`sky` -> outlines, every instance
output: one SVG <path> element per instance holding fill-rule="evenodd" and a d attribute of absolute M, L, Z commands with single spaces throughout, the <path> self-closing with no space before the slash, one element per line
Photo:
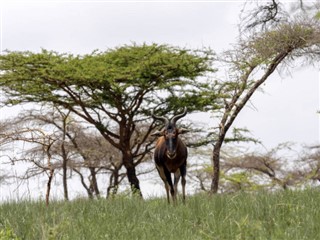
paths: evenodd
<path fill-rule="evenodd" d="M 97 49 L 104 50 L 133 42 L 142 43 L 164 43 L 182 47 L 193 48 L 210 47 L 218 52 L 232 48 L 231 44 L 236 42 L 238 31 L 239 15 L 243 5 L 243 1 L 200 2 L 201 3 L 191 2 L 158 1 L 154 2 L 139 1 L 20 1 L 4 1 L 1 5 L 1 50 L 27 50 L 38 52 L 43 48 L 60 52 L 79 54 L 89 53 Z M 319 71 L 315 68 L 302 68 L 295 66 L 290 74 L 275 75 L 267 81 L 263 88 L 264 93 L 259 92 L 253 96 L 252 101 L 254 108 L 247 108 L 242 112 L 236 122 L 239 127 L 246 127 L 252 131 L 252 135 L 261 141 L 269 148 L 281 142 L 291 141 L 301 143 L 313 144 L 319 141 L 319 116 L 317 112 L 319 108 Z M 7 114 L 0 110 L 0 118 Z"/>
<path fill-rule="evenodd" d="M 65 53 L 84 54 L 89 53 L 97 49 L 102 50 L 134 42 L 139 43 L 164 43 L 176 46 L 191 48 L 211 47 L 217 52 L 230 49 L 237 39 L 239 18 L 243 5 L 243 1 L 202 1 L 198 2 L 152 1 L 47 1 L 1 1 L 0 9 L 1 13 L 0 40 L 1 51 L 6 50 L 13 50 L 38 52 L 43 48 Z M 319 144 L 319 97 L 319 69 L 310 67 L 300 67 L 298 63 L 289 73 L 274 74 L 263 86 L 263 90 L 254 94 L 250 107 L 246 107 L 241 113 L 235 123 L 239 127 L 247 127 L 253 136 L 262 142 L 266 148 L 274 147 L 280 143 L 289 141 L 301 144 Z M 194 115 L 195 121 L 200 121 L 209 125 L 211 120 L 208 114 L 202 115 Z M 0 120 L 13 113 L 17 109 L 1 109 L 0 114 Z"/>

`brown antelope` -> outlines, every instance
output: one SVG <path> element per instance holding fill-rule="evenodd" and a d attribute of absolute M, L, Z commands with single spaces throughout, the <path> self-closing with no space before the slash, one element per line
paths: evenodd
<path fill-rule="evenodd" d="M 159 120 L 163 122 L 165 126 L 163 130 L 154 132 L 151 136 L 159 136 L 158 140 L 156 144 L 154 155 L 155 164 L 158 172 L 165 185 L 168 203 L 170 203 L 169 190 L 174 203 L 176 202 L 177 188 L 178 182 L 182 176 L 182 180 L 181 182 L 182 186 L 183 202 L 185 203 L 186 168 L 187 162 L 187 156 L 188 154 L 186 146 L 180 138 L 179 135 L 188 131 L 182 128 L 176 128 L 176 121 L 185 116 L 187 112 L 187 108 L 184 108 L 184 111 L 180 114 L 174 116 L 169 120 L 167 117 L 157 116 L 152 113 L 152 115 L 155 120 Z M 172 182 L 171 173 L 175 174 L 174 175 L 174 186 Z"/>

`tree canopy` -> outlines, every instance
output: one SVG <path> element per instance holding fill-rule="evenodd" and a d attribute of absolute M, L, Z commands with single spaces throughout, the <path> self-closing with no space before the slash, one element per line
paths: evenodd
<path fill-rule="evenodd" d="M 71 107 L 77 105 L 72 99 L 77 92 L 86 107 L 96 107 L 104 103 L 116 108 L 119 103 L 125 108 L 133 107 L 127 103 L 138 104 L 134 96 L 141 95 L 140 90 L 145 94 L 152 91 L 171 88 L 178 85 L 184 85 L 211 70 L 209 64 L 210 54 L 202 52 L 202 56 L 194 52 L 165 45 L 149 44 L 138 45 L 134 44 L 120 47 L 102 52 L 96 51 L 86 55 L 61 54 L 53 51 L 43 50 L 39 53 L 27 52 L 7 52 L 1 55 L 0 61 L 2 73 L 1 78 L 1 86 L 11 98 L 8 103 L 14 104 L 22 102 L 53 102 Z"/>
<path fill-rule="evenodd" d="M 4 104 L 18 104 L 27 102 L 40 103 L 48 103 L 63 107 L 78 115 L 97 128 L 105 139 L 122 153 L 123 163 L 126 168 L 130 184 L 139 191 L 139 182 L 136 176 L 135 167 L 151 149 L 149 135 L 156 126 L 151 121 L 151 112 L 155 107 L 163 106 L 156 110 L 162 112 L 177 111 L 181 106 L 181 102 L 170 101 L 171 98 L 189 91 L 189 96 L 194 96 L 194 102 L 200 102 L 196 99 L 201 96 L 203 84 L 197 81 L 199 77 L 203 77 L 214 70 L 210 64 L 214 54 L 209 50 L 191 50 L 165 45 L 153 44 L 149 45 L 145 44 L 139 45 L 135 43 L 103 51 L 97 51 L 84 55 L 63 54 L 43 49 L 40 53 L 11 51 L 6 52 L 0 56 L 0 86 L 6 97 Z M 135 139 L 138 125 L 147 121 L 149 122 L 148 128 Z M 194 106 L 191 111 L 198 109 Z M 170 109 L 166 108 L 170 102 Z"/>

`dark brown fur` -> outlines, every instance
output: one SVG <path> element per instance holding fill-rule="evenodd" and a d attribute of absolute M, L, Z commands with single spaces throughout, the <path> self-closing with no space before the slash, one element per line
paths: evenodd
<path fill-rule="evenodd" d="M 179 118 L 183 117 L 186 113 L 186 108 L 184 113 L 172 118 L 176 120 L 167 121 L 164 131 L 158 131 L 151 135 L 160 136 L 156 144 L 154 155 L 155 164 L 159 174 L 165 185 L 168 203 L 170 203 L 169 190 L 174 203 L 175 201 L 176 203 L 177 187 L 180 177 L 182 178 L 181 182 L 182 186 L 183 202 L 185 202 L 185 193 L 187 156 L 188 156 L 187 148 L 179 136 L 179 134 L 183 134 L 187 131 L 184 129 L 178 129 L 175 125 L 175 121 Z M 174 182 L 173 184 L 171 174 L 174 173 Z M 159 117 L 153 116 L 157 119 L 162 119 Z"/>

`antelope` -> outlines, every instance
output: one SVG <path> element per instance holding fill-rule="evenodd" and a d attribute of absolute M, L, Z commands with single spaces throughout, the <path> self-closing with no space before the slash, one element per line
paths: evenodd
<path fill-rule="evenodd" d="M 174 116 L 169 120 L 168 118 L 161 116 L 156 116 L 152 111 L 152 116 L 155 120 L 159 120 L 163 122 L 165 126 L 162 131 L 157 131 L 151 134 L 153 136 L 157 136 L 159 137 L 156 144 L 154 154 L 154 159 L 157 170 L 165 186 L 167 198 L 168 203 L 170 204 L 169 190 L 174 204 L 176 202 L 177 190 L 177 186 L 181 176 L 182 178 L 181 183 L 182 187 L 183 203 L 185 203 L 186 168 L 187 162 L 187 154 L 188 156 L 187 148 L 179 136 L 179 135 L 189 131 L 180 127 L 180 129 L 176 127 L 176 122 L 180 119 L 185 116 L 187 112 L 187 108 L 184 108 L 184 111 L 180 114 Z M 171 176 L 172 172 L 174 175 L 174 185 L 173 185 Z"/>

